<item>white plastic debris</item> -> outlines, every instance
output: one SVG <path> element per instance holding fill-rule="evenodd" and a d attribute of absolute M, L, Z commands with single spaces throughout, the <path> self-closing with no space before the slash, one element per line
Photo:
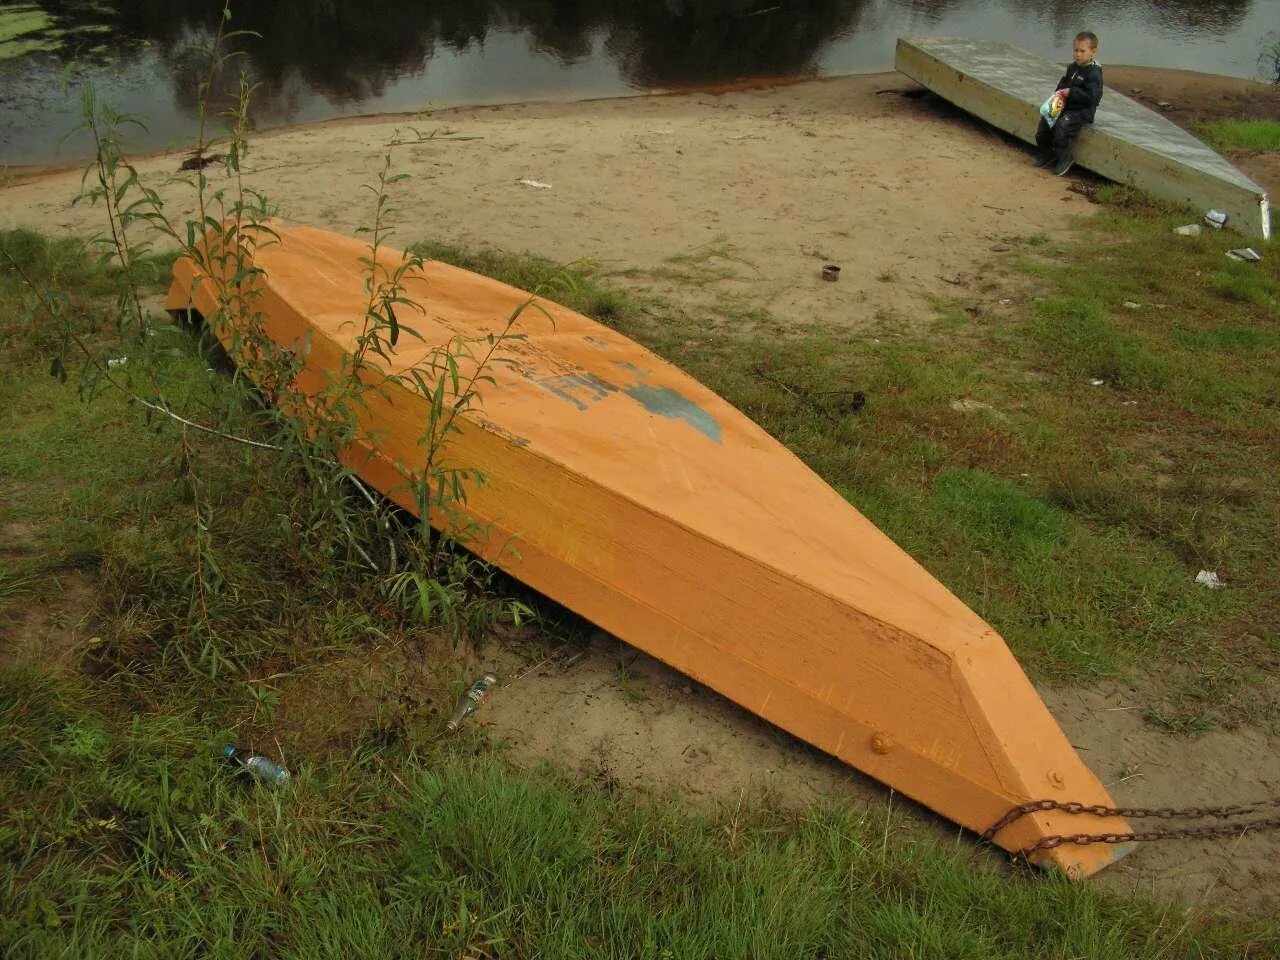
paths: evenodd
<path fill-rule="evenodd" d="M 1211 589 L 1221 589 L 1224 585 L 1215 571 L 1201 570 L 1196 577 L 1196 582 L 1205 586 Z"/>
<path fill-rule="evenodd" d="M 531 188 L 544 189 L 553 189 L 551 184 L 536 180 L 527 178 L 522 178 L 516 181 Z"/>
<path fill-rule="evenodd" d="M 956 411 L 965 413 L 974 412 L 986 412 L 998 419 L 1005 419 L 1005 415 L 993 407 L 989 404 L 979 401 L 970 399 L 959 399 L 951 401 L 950 408 Z"/>
<path fill-rule="evenodd" d="M 1098 378 L 1089 379 L 1089 383 L 1091 386 L 1098 387 L 1105 385 L 1105 380 Z"/>
<path fill-rule="evenodd" d="M 1132 310 L 1136 310 L 1140 309 L 1141 305 L 1134 301 L 1127 300 L 1123 302 L 1123 306 L 1127 309 Z"/>
<path fill-rule="evenodd" d="M 127 364 L 128 360 L 127 355 L 126 357 L 112 358 L 107 360 L 107 366 L 111 369 L 115 369 L 123 367 Z"/>
<path fill-rule="evenodd" d="M 1206 214 L 1204 219 L 1207 224 L 1215 229 L 1220 229 L 1224 226 L 1228 219 L 1228 214 L 1211 208 Z"/>
<path fill-rule="evenodd" d="M 1226 256 L 1234 260 L 1244 262 L 1259 262 L 1263 259 L 1259 253 L 1253 248 L 1240 248 L 1227 251 Z"/>
<path fill-rule="evenodd" d="M 1001 298 L 998 302 L 1002 305 L 1011 305 L 1014 301 L 1010 298 Z"/>
<path fill-rule="evenodd" d="M 1199 236 L 1202 231 L 1201 225 L 1197 223 L 1192 223 L 1174 228 L 1173 232 L 1178 235 L 1192 237 Z"/>

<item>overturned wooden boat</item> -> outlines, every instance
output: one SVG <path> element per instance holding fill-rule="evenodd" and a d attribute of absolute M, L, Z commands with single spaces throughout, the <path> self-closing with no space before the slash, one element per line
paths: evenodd
<path fill-rule="evenodd" d="M 1078 757 L 998 634 L 777 441 L 710 390 L 629 339 L 562 306 L 539 300 L 546 313 L 526 311 L 514 337 L 500 344 L 505 362 L 490 367 L 480 407 L 467 414 L 445 452 L 448 466 L 479 469 L 488 482 L 471 488 L 458 516 L 431 518 L 434 524 L 478 523 L 482 532 L 467 545 L 532 587 L 784 729 L 971 829 L 981 832 L 1017 804 L 1044 798 L 1111 805 L 1105 789 Z M 368 244 L 316 229 L 273 224 L 279 240 L 251 251 L 257 320 L 271 339 L 305 360 L 295 384 L 309 396 L 324 390 L 352 350 L 370 299 L 363 280 Z M 424 339 L 402 336 L 386 370 L 402 372 L 459 335 L 484 343 L 530 295 L 488 278 L 430 260 L 406 276 L 405 294 L 425 309 L 409 323 Z M 419 462 L 428 402 L 420 392 L 401 385 L 368 391 L 362 421 L 366 436 L 345 452 L 346 460 L 364 479 L 409 510 L 416 509 L 404 466 Z M 1040 812 L 1018 819 L 994 839 L 1009 850 L 1022 850 L 1053 834 L 1127 830 L 1122 818 Z M 226 299 L 189 258 L 178 260 L 166 306 L 212 317 Z M 1082 876 L 1097 871 L 1124 852 L 1122 847 L 1069 845 L 1041 852 L 1036 858 Z M 240 318 L 228 316 L 214 326 L 234 355 Z"/>
<path fill-rule="evenodd" d="M 1076 160 L 1081 165 L 1109 179 L 1197 209 L 1202 214 L 1214 209 L 1228 215 L 1227 225 L 1247 235 L 1271 239 L 1270 200 L 1265 190 L 1208 146 L 1170 121 L 1111 88 L 1106 89 L 1093 126 L 1086 126 L 1077 143 Z M 896 69 L 955 105 L 1006 132 L 1033 144 L 1039 117 L 1038 110 L 1062 74 L 1063 67 L 1003 42 L 927 37 L 899 38 L 895 62 Z"/>

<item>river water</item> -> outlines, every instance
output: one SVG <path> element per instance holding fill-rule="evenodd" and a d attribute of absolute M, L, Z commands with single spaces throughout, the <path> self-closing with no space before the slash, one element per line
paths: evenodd
<path fill-rule="evenodd" d="M 241 0 L 230 27 L 258 34 L 236 36 L 231 45 L 241 53 L 214 86 L 228 96 L 242 67 L 258 85 L 253 115 L 260 128 L 355 114 L 543 98 L 584 98 L 784 76 L 814 76 L 891 69 L 896 38 L 914 33 L 1004 40 L 1065 63 L 1074 33 L 1087 28 L 1101 35 L 1101 61 L 1189 69 L 1246 77 L 1260 77 L 1259 58 L 1269 42 L 1280 42 L 1280 0 L 480 0 Z M 208 40 L 220 17 L 219 0 L 56 0 L 16 3 L 0 0 L 0 165 L 69 163 L 85 156 L 88 140 L 71 132 L 79 123 L 81 89 L 91 83 L 101 100 L 145 123 L 128 135 L 132 150 L 178 147 L 191 141 L 197 124 L 197 89 L 206 73 Z"/>

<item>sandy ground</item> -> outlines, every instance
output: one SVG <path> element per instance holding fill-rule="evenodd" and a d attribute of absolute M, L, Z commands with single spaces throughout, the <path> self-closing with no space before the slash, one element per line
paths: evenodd
<path fill-rule="evenodd" d="M 730 292 L 767 307 L 782 321 L 856 325 L 930 315 L 926 299 L 980 279 L 992 250 L 1011 237 L 1063 233 L 1092 207 L 1068 185 L 1032 168 L 1030 150 L 924 96 L 898 74 L 833 79 L 766 89 L 552 105 L 533 104 L 323 124 L 261 135 L 247 165 L 247 184 L 268 193 L 287 217 L 348 232 L 371 219 L 371 200 L 359 186 L 373 177 L 388 142 L 433 129 L 440 139 L 396 148 L 397 169 L 413 176 L 395 189 L 398 240 L 422 239 L 531 252 L 561 261 L 587 258 L 661 288 L 674 259 L 726 254 L 715 263 L 734 276 L 709 292 L 667 284 L 666 295 L 697 298 Z M 883 804 L 888 791 L 650 659 L 602 635 L 568 668 L 549 666 L 496 690 L 481 719 L 522 763 L 555 762 L 609 784 L 729 803 L 764 792 L 790 804 L 831 796 L 853 803 Z M 1143 725 L 1133 692 L 1106 686 L 1088 691 L 1043 691 L 1047 701 L 1085 758 L 1122 803 L 1174 805 L 1247 801 L 1280 794 L 1280 753 L 1255 731 L 1215 732 L 1191 741 L 1166 737 Z M 1280 909 L 1280 847 L 1273 834 L 1225 842 L 1146 844 L 1096 882 L 1258 910 Z M 0 225 L 82 234 L 98 229 L 99 214 L 71 203 L 80 174 L 69 171 L 19 179 L 0 190 Z M 1239 106 L 1232 96 L 1271 96 L 1269 88 L 1211 79 L 1176 87 L 1174 73 L 1111 68 L 1108 78 L 1120 88 L 1157 89 L 1176 119 L 1187 121 Z M 181 159 L 171 154 L 140 162 L 144 181 L 162 191 L 181 218 L 184 193 L 166 184 Z M 822 283 L 818 271 L 828 261 L 844 268 L 839 284 Z M 940 835 L 953 836 L 955 829 L 937 820 Z"/>
<path fill-rule="evenodd" d="M 891 793 L 878 783 L 801 742 L 655 660 L 601 633 L 567 669 L 551 664 L 495 691 L 481 719 L 519 762 L 534 765 L 549 760 L 607 786 L 651 791 L 724 807 L 762 797 L 797 807 L 818 801 L 849 803 L 880 811 Z M 1142 694 L 1112 683 L 1088 690 L 1041 689 L 1042 696 L 1076 748 L 1122 806 L 1191 806 L 1254 802 L 1280 796 L 1280 756 L 1272 739 L 1255 730 L 1213 731 L 1192 740 L 1162 735 L 1141 720 Z M 1280 845 L 1274 832 L 1207 841 L 1174 841 L 1146 844 L 1089 882 L 1117 891 L 1178 898 L 1190 905 L 1273 914 L 1280 908 Z M 940 840 L 955 840 L 955 826 L 896 796 L 894 806 L 909 809 L 936 830 Z M 489 669 L 504 662 L 501 653 L 492 649 L 482 661 Z M 519 666 L 510 665 L 502 676 L 519 676 Z M 1257 817 L 1277 816 L 1275 808 L 1258 812 Z M 1153 826 L 1134 820 L 1138 831 Z"/>
<path fill-rule="evenodd" d="M 772 310 L 780 319 L 856 324 L 887 312 L 909 314 L 923 295 L 952 293 L 1006 237 L 1061 232 L 1072 214 L 1088 212 L 1089 202 L 1032 167 L 1030 151 L 934 102 L 902 96 L 915 85 L 896 74 L 833 79 L 763 90 L 449 111 L 429 118 L 398 117 L 329 123 L 261 135 L 248 162 L 247 185 L 267 193 L 286 217 L 347 232 L 372 221 L 372 196 L 360 188 L 378 171 L 387 142 L 412 136 L 410 127 L 452 138 L 395 148 L 396 169 L 412 177 L 396 187 L 397 239 L 405 244 L 422 238 L 536 253 L 562 262 L 586 257 L 609 269 L 664 273 L 673 257 L 698 259 L 714 249 L 730 255 L 714 264 L 739 278 L 734 292 Z M 100 228 L 100 211 L 69 204 L 79 185 L 79 173 L 69 172 L 18 183 L 0 191 L 0 226 L 28 225 L 54 232 L 86 233 Z M 144 181 L 170 199 L 172 216 L 185 217 L 186 190 L 164 185 L 182 159 L 172 154 L 140 162 Z M 830 261 L 844 268 L 838 284 L 822 283 L 819 270 Z"/>
<path fill-rule="evenodd" d="M 1088 215 L 1089 201 L 1031 165 L 1030 148 L 954 110 L 897 73 L 812 81 L 779 87 L 563 104 L 524 104 L 330 122 L 262 133 L 246 163 L 246 186 L 265 193 L 287 218 L 348 232 L 373 221 L 372 197 L 361 185 L 372 182 L 389 143 L 435 133 L 437 140 L 394 147 L 394 171 L 410 175 L 393 191 L 395 240 L 405 244 L 422 239 L 535 253 L 563 262 L 587 258 L 686 303 L 701 301 L 696 286 L 663 282 L 663 275 L 699 262 L 720 277 L 715 292 L 768 308 L 781 320 L 860 325 L 878 317 L 906 323 L 930 295 L 953 295 L 982 275 L 991 252 L 1013 238 L 1064 232 L 1074 214 Z M 1241 113 L 1280 116 L 1280 87 L 1176 71 L 1113 67 L 1107 74 L 1112 85 L 1186 125 Z M 101 210 L 70 203 L 80 187 L 79 170 L 48 174 L 15 169 L 0 190 L 0 227 L 23 225 L 57 233 L 88 234 L 103 228 Z M 190 189 L 173 181 L 182 157 L 171 153 L 139 161 L 143 182 L 161 192 L 171 219 L 179 223 L 193 214 Z M 1275 155 L 1233 157 L 1250 174 L 1280 196 L 1280 160 Z M 828 262 L 843 267 L 839 284 L 821 283 L 819 270 Z"/>

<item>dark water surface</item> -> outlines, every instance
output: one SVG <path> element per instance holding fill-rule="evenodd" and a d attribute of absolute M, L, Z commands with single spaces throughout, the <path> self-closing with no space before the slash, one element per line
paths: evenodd
<path fill-rule="evenodd" d="M 244 0 L 236 5 L 232 26 L 261 35 L 236 39 L 241 63 L 259 85 L 253 117 L 260 128 L 351 114 L 550 97 L 566 99 L 718 83 L 758 77 L 810 76 L 891 69 L 897 36 L 915 33 L 1000 39 L 1063 62 L 1078 29 L 1092 29 L 1102 36 L 1101 61 L 1173 67 L 1248 77 L 1260 76 L 1258 60 L 1268 36 L 1279 40 L 1280 0 L 439 0 Z M 131 135 L 134 150 L 181 146 L 192 138 L 196 124 L 196 89 L 206 70 L 208 39 L 220 16 L 219 0 L 48 0 L 18 4 L 0 0 L 0 26 L 44 13 L 44 28 L 0 43 L 0 165 L 63 163 L 80 159 L 87 149 L 83 136 L 63 137 L 78 124 L 79 90 L 90 81 L 104 101 L 145 121 L 148 132 Z M 218 84 L 225 94 L 235 88 L 237 78 L 227 70 Z M 45 51 L 14 55 L 41 45 Z"/>

